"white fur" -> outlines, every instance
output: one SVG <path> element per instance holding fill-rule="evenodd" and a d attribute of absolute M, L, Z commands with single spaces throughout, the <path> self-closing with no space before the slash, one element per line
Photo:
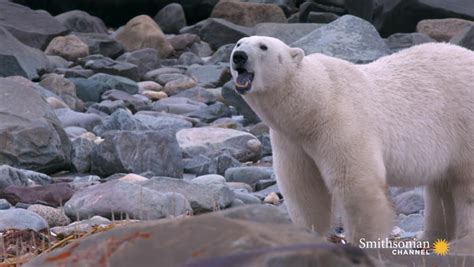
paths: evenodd
<path fill-rule="evenodd" d="M 277 178 L 294 223 L 314 228 L 323 234 L 328 230 L 333 200 L 341 204 L 343 211 L 343 221 L 350 241 L 358 242 L 359 238 L 373 239 L 386 236 L 391 230 L 394 213 L 386 194 L 386 186 L 426 186 L 425 238 L 431 240 L 442 238 L 467 240 L 464 245 L 474 249 L 473 237 L 474 233 L 474 52 L 449 44 L 422 44 L 385 57 L 366 65 L 358 65 L 320 54 L 305 56 L 301 49 L 289 47 L 279 40 L 268 37 L 255 36 L 241 39 L 234 50 L 245 51 L 250 58 L 246 68 L 256 75 L 252 87 L 243 97 L 264 122 L 270 127 Z M 264 43 L 269 50 L 258 49 Z M 232 69 L 233 78 L 238 74 Z"/>

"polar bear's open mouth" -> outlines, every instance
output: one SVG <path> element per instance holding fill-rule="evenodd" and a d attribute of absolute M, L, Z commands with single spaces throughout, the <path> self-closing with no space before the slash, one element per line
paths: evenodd
<path fill-rule="evenodd" d="M 235 86 L 238 92 L 242 94 L 249 90 L 250 90 L 254 76 L 254 74 L 247 71 L 246 69 L 242 68 L 238 68 L 235 70 L 239 73 L 235 81 Z"/>

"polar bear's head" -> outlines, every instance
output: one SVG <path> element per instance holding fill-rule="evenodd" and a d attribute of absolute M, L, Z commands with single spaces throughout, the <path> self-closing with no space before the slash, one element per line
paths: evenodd
<path fill-rule="evenodd" d="M 230 61 L 231 71 L 235 85 L 237 91 L 242 94 L 257 92 L 279 88 L 283 85 L 288 82 L 288 76 L 293 72 L 304 57 L 304 51 L 299 48 L 292 48 L 276 38 L 260 36 L 245 37 L 238 41 L 232 52 Z"/>

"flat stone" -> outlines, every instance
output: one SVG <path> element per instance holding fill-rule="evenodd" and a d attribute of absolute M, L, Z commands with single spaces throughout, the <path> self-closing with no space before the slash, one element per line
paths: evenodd
<path fill-rule="evenodd" d="M 35 213 L 24 209 L 13 208 L 6 210 L 0 210 L 0 232 L 9 229 L 31 229 L 37 231 L 43 230 L 48 228 L 48 224 L 42 217 Z"/>

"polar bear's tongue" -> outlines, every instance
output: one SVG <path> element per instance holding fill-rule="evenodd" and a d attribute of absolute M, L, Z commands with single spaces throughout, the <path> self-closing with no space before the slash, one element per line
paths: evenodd
<path fill-rule="evenodd" d="M 252 87 L 251 86 L 253 78 L 253 74 L 249 72 L 245 71 L 239 73 L 236 79 L 236 88 L 242 91 L 244 90 L 248 90 Z"/>

